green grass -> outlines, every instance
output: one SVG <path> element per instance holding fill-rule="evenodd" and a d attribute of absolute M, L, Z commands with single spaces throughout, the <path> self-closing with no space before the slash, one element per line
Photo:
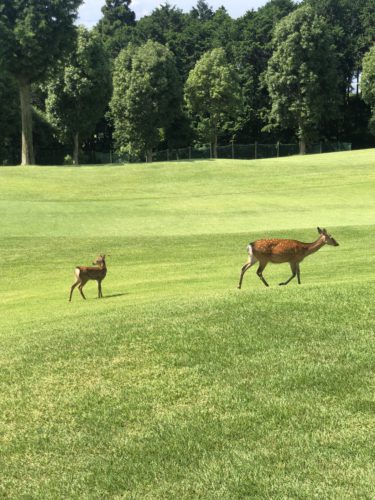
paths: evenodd
<path fill-rule="evenodd" d="M 0 498 L 135 498 L 139 499 L 330 498 L 375 498 L 375 313 L 375 150 L 366 151 L 255 161 L 209 161 L 113 167 L 50 168 L 0 168 L 0 249 L 1 261 L 0 318 Z M 317 237 L 316 226 L 326 227 L 340 243 L 339 248 L 325 247 L 301 264 L 301 287 L 294 280 L 285 288 L 276 284 L 290 275 L 289 265 L 268 266 L 264 274 L 272 287 L 267 289 L 256 276 L 254 267 L 246 273 L 242 291 L 236 289 L 240 268 L 246 259 L 246 243 L 264 236 L 289 237 L 310 241 Z M 72 303 L 67 303 L 75 265 L 90 263 L 98 253 L 108 253 L 108 274 L 103 284 L 104 300 L 96 300 L 96 284 L 87 284 L 85 303 L 75 290 Z"/>

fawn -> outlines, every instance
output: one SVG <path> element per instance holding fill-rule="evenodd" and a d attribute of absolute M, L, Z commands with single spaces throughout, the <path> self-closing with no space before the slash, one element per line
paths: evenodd
<path fill-rule="evenodd" d="M 305 258 L 311 254 L 316 252 L 326 244 L 334 246 L 339 245 L 335 239 L 327 233 L 326 229 L 322 229 L 318 227 L 318 231 L 320 235 L 318 239 L 311 243 L 304 243 L 296 240 L 284 239 L 266 239 L 254 241 L 248 245 L 247 249 L 249 257 L 248 261 L 242 266 L 238 288 L 240 289 L 242 285 L 243 276 L 250 267 L 258 261 L 259 265 L 257 270 L 257 274 L 265 286 L 269 286 L 263 275 L 263 271 L 269 262 L 274 263 L 289 263 L 292 271 L 292 276 L 286 281 L 278 285 L 287 285 L 297 275 L 298 284 L 301 284 L 299 263 Z"/>
<path fill-rule="evenodd" d="M 86 299 L 82 289 L 89 280 L 96 280 L 98 284 L 98 298 L 103 297 L 102 292 L 101 281 L 105 278 L 107 271 L 105 259 L 105 255 L 99 255 L 93 263 L 94 267 L 77 266 L 74 271 L 76 279 L 76 282 L 72 285 L 70 293 L 69 301 L 71 301 L 72 295 L 74 290 L 77 285 L 81 295 L 86 301 Z"/>

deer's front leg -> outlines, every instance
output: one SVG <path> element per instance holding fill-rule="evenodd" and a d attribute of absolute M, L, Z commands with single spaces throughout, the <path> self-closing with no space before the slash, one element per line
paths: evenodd
<path fill-rule="evenodd" d="M 297 274 L 297 264 L 291 263 L 290 265 L 292 272 L 292 276 L 286 281 L 278 284 L 281 285 L 287 285 Z"/>
<path fill-rule="evenodd" d="M 297 274 L 298 285 L 299 284 L 301 284 L 300 275 L 300 268 L 298 263 L 297 265 L 297 270 L 296 268 Z"/>

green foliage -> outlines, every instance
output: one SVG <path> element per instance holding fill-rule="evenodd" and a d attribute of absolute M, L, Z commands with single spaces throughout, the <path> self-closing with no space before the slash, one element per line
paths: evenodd
<path fill-rule="evenodd" d="M 74 32 L 73 23 L 77 15 L 77 8 L 83 0 L 0 0 L 0 32 L 1 36 L 0 65 L 6 68 L 18 82 L 20 93 L 20 99 L 22 122 L 22 165 L 35 164 L 33 144 L 31 98 L 31 82 L 44 80 L 48 68 L 56 65 L 60 57 L 71 48 Z"/>
<path fill-rule="evenodd" d="M 0 208 L 5 215 L 0 226 L 0 251 L 2 258 L 2 284 L 0 296 L 0 434 L 0 497 L 12 499 L 199 499 L 371 499 L 374 495 L 374 427 L 375 323 L 373 311 L 375 296 L 375 230 L 375 151 L 345 153 L 255 161 L 211 161 L 110 167 L 1 169 Z M 341 244 L 339 248 L 326 247 L 302 262 L 302 286 L 292 283 L 285 288 L 274 285 L 290 276 L 288 265 L 269 265 L 264 273 L 272 286 L 265 288 L 252 268 L 245 277 L 243 290 L 236 289 L 240 267 L 245 262 L 247 242 L 262 237 L 290 237 L 310 242 L 317 234 L 315 226 L 323 222 Z M 108 274 L 103 284 L 104 300 L 96 300 L 96 283 L 86 286 L 87 302 L 75 295 L 69 305 L 69 289 L 74 280 L 74 265 L 89 264 L 99 252 L 108 252 Z"/>
<path fill-rule="evenodd" d="M 198 0 L 196 6 L 191 9 L 190 13 L 193 18 L 198 19 L 201 21 L 208 21 L 212 19 L 214 15 L 214 13 L 212 9 L 205 0 Z"/>
<path fill-rule="evenodd" d="M 130 8 L 131 0 L 106 0 L 105 4 L 102 8 L 103 17 L 98 21 L 97 28 L 101 36 L 106 49 L 113 59 L 117 56 L 122 49 L 126 47 L 132 37 L 133 31 L 135 24 L 135 14 Z"/>
<path fill-rule="evenodd" d="M 90 32 L 81 26 L 77 31 L 77 40 L 75 49 L 65 61 L 63 66 L 51 76 L 46 86 L 48 93 L 46 104 L 47 115 L 61 141 L 67 144 L 72 144 L 77 133 L 81 141 L 88 137 L 92 133 L 95 126 L 102 116 L 109 101 L 111 89 L 110 72 L 107 54 L 98 35 L 94 32 Z"/>
<path fill-rule="evenodd" d="M 239 76 L 244 97 L 244 111 L 241 117 L 243 122 L 239 124 L 239 129 L 238 137 L 247 143 L 250 139 L 260 139 L 262 129 L 266 124 L 264 117 L 271 107 L 268 93 L 263 80 L 263 75 L 273 51 L 272 39 L 275 25 L 294 10 L 295 4 L 290 0 L 271 0 L 256 11 L 250 11 L 236 22 L 238 35 L 238 41 L 233 48 L 234 52 L 233 56 Z"/>
<path fill-rule="evenodd" d="M 114 134 L 118 150 L 133 155 L 146 155 L 150 162 L 152 149 L 156 147 L 164 135 L 164 131 L 170 124 L 180 108 L 181 94 L 180 82 L 176 68 L 174 56 L 167 48 L 156 42 L 150 41 L 139 47 L 131 46 L 121 52 L 115 62 L 113 81 L 113 94 L 110 106 L 115 129 Z"/>
<path fill-rule="evenodd" d="M 295 130 L 302 144 L 313 139 L 319 134 L 319 130 L 326 115 L 334 115 L 337 111 L 339 103 L 338 76 L 336 65 L 336 56 L 332 39 L 328 25 L 322 17 L 318 16 L 310 6 L 306 5 L 298 9 L 279 22 L 275 31 L 274 42 L 275 50 L 269 62 L 265 78 L 272 103 L 268 129 L 277 128 L 291 128 Z"/>
<path fill-rule="evenodd" d="M 19 97 L 16 83 L 10 74 L 0 69 L 0 166 L 3 161 L 13 162 L 14 155 L 11 153 L 15 146 L 14 142 L 16 135 L 18 135 L 20 126 L 19 107 Z"/>
<path fill-rule="evenodd" d="M 241 92 L 237 76 L 233 66 L 228 63 L 225 53 L 223 49 L 215 49 L 204 54 L 190 73 L 185 86 L 185 99 L 187 107 L 190 113 L 196 121 L 196 126 L 199 134 L 202 140 L 212 143 L 216 153 L 218 134 L 227 131 L 233 130 L 233 125 L 235 120 L 241 109 L 242 99 Z"/>
<path fill-rule="evenodd" d="M 74 34 L 73 23 L 77 15 L 77 9 L 83 0 L 30 0 L 26 2 L 22 0 L 0 0 L 0 23 L 3 33 L 2 43 L 5 43 L 4 61 L 9 71 L 19 80 L 27 82 L 32 82 L 43 78 L 48 67 L 54 64 L 64 51 L 69 50 Z"/>
<path fill-rule="evenodd" d="M 363 60 L 363 69 L 361 82 L 361 86 L 363 98 L 366 103 L 371 107 L 372 115 L 370 123 L 371 130 L 375 135 L 375 44 L 365 56 Z"/>
<path fill-rule="evenodd" d="M 373 42 L 375 34 L 375 12 L 373 0 L 306 0 L 307 4 L 311 5 L 317 14 L 324 17 L 328 23 L 335 43 L 338 62 L 338 68 L 341 74 L 342 82 L 345 91 L 350 87 L 353 73 L 360 69 L 364 53 L 368 50 Z"/>

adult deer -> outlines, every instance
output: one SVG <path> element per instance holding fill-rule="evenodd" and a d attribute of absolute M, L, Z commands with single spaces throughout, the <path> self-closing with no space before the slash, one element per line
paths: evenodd
<path fill-rule="evenodd" d="M 257 270 L 257 275 L 266 286 L 269 286 L 263 275 L 263 271 L 269 262 L 274 263 L 289 263 L 292 271 L 292 276 L 286 281 L 278 285 L 287 285 L 297 275 L 298 284 L 301 284 L 300 275 L 300 269 L 299 264 L 309 255 L 316 252 L 326 244 L 334 246 L 339 245 L 335 239 L 327 233 L 326 229 L 322 229 L 318 227 L 319 237 L 317 240 L 311 243 L 304 243 L 296 240 L 284 239 L 266 239 L 254 241 L 248 245 L 247 249 L 249 257 L 248 261 L 242 266 L 240 276 L 238 287 L 240 290 L 245 272 L 255 263 L 259 261 L 259 266 Z"/>
<path fill-rule="evenodd" d="M 74 290 L 77 285 L 81 295 L 86 301 L 86 299 L 82 289 L 89 280 L 96 280 L 98 284 L 98 298 L 103 297 L 102 292 L 101 281 L 105 278 L 107 271 L 105 259 L 105 255 L 99 255 L 93 263 L 94 267 L 77 266 L 74 271 L 76 279 L 76 282 L 72 285 L 70 293 L 69 301 L 71 301 L 72 295 Z"/>

